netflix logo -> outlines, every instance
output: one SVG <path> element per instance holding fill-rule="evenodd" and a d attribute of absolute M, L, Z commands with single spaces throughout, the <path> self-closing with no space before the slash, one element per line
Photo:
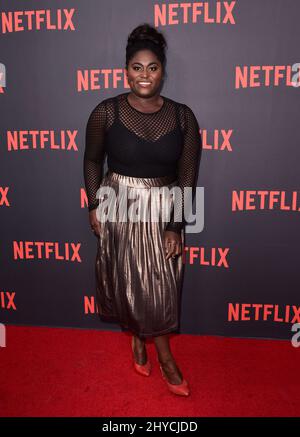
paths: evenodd
<path fill-rule="evenodd" d="M 213 247 L 214 248 L 195 247 L 190 246 L 184 248 L 183 253 L 183 264 L 195 265 L 208 266 L 222 268 L 229 268 L 229 262 L 227 257 L 229 252 L 229 248 L 225 248 Z"/>
<path fill-rule="evenodd" d="M 277 87 L 281 85 L 288 87 L 299 87 L 300 83 L 300 63 L 290 65 L 265 65 L 259 66 L 255 65 L 251 66 L 236 66 L 235 71 L 235 89 L 243 88 L 266 87 Z"/>
<path fill-rule="evenodd" d="M 74 7 L 73 9 L 61 9 L 53 10 L 49 9 L 12 11 L 5 12 L 1 12 L 0 19 L 0 30 L 2 34 L 29 31 L 39 31 L 43 30 L 50 31 L 56 30 L 63 31 L 75 31 L 75 26 L 73 20 L 75 11 Z"/>
<path fill-rule="evenodd" d="M 59 261 L 82 262 L 79 252 L 81 247 L 81 243 L 72 243 L 66 242 L 64 243 L 44 241 L 13 241 L 13 259 L 16 260 L 55 260 Z"/>
<path fill-rule="evenodd" d="M 1 309 L 10 310 L 16 310 L 15 296 L 16 294 L 15 292 L 1 291 L 0 292 L 0 307 Z"/>
<path fill-rule="evenodd" d="M 269 321 L 283 323 L 293 323 L 300 322 L 300 307 L 296 305 L 282 305 L 274 304 L 252 303 L 228 303 L 228 322 L 241 321 Z"/>
<path fill-rule="evenodd" d="M 0 186 L 0 207 L 3 206 L 10 206 L 10 204 L 8 198 L 8 193 L 9 187 L 6 187 Z"/>
<path fill-rule="evenodd" d="M 275 190 L 247 190 L 243 191 L 232 191 L 232 211 L 266 210 L 293 211 L 300 212 L 299 195 L 299 191 L 294 191 L 290 192 Z"/>
<path fill-rule="evenodd" d="M 76 143 L 77 130 L 72 131 L 70 130 L 63 130 L 56 132 L 53 130 L 24 130 L 20 131 L 7 131 L 7 150 L 12 151 L 43 150 L 47 149 L 51 150 L 78 151 L 78 147 Z"/>
<path fill-rule="evenodd" d="M 234 13 L 234 9 L 236 5 L 237 1 L 217 1 L 211 2 L 205 1 L 203 2 L 189 2 L 167 3 L 159 3 L 154 5 L 154 20 L 155 26 L 162 26 L 184 24 L 195 24 L 202 23 L 206 25 L 216 24 L 220 25 L 221 24 L 232 25 L 236 24 Z"/>

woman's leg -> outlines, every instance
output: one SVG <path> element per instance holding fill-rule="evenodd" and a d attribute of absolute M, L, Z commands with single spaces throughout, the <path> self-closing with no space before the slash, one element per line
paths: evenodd
<path fill-rule="evenodd" d="M 172 384 L 180 384 L 183 379 L 182 374 L 176 363 L 171 351 L 170 347 L 169 338 L 169 334 L 159 336 L 155 336 L 154 339 L 159 361 L 163 368 L 167 377 L 168 381 Z"/>
<path fill-rule="evenodd" d="M 134 352 L 134 356 L 135 360 L 138 364 L 142 365 L 146 364 L 147 360 L 147 354 L 145 345 L 145 341 L 141 338 L 134 334 L 133 333 L 134 344 L 133 342 Z"/>

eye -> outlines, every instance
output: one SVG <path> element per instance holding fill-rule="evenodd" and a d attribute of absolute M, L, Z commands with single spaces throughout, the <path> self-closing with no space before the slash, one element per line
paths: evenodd
<path fill-rule="evenodd" d="M 149 68 L 153 71 L 156 71 L 158 69 L 157 66 L 153 66 Z M 138 66 L 133 66 L 133 68 L 132 66 L 133 70 L 139 69 L 142 67 Z"/>

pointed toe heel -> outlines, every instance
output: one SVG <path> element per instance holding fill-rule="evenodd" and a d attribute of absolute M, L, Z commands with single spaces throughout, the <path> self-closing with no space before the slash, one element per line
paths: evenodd
<path fill-rule="evenodd" d="M 144 365 L 140 365 L 134 361 L 134 368 L 136 371 L 138 373 L 144 376 L 150 376 L 151 372 L 151 365 L 149 361 L 149 359 Z"/>
<path fill-rule="evenodd" d="M 167 385 L 169 390 L 173 393 L 180 396 L 189 396 L 190 394 L 190 390 L 187 381 L 183 378 L 182 382 L 179 384 L 172 384 L 168 381 L 164 371 L 161 365 L 162 364 L 159 364 L 162 376 L 165 381 Z"/>

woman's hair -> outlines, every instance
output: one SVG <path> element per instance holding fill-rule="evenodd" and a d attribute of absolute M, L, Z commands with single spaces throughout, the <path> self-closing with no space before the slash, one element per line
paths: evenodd
<path fill-rule="evenodd" d="M 166 57 L 165 52 L 167 45 L 165 38 L 162 33 L 159 32 L 153 27 L 147 23 L 143 23 L 137 27 L 132 31 L 128 37 L 127 41 L 126 52 L 126 67 L 128 68 L 129 61 L 134 55 L 138 51 L 143 49 L 147 49 L 153 51 L 160 61 L 162 65 L 163 71 L 165 73 L 165 69 Z"/>

